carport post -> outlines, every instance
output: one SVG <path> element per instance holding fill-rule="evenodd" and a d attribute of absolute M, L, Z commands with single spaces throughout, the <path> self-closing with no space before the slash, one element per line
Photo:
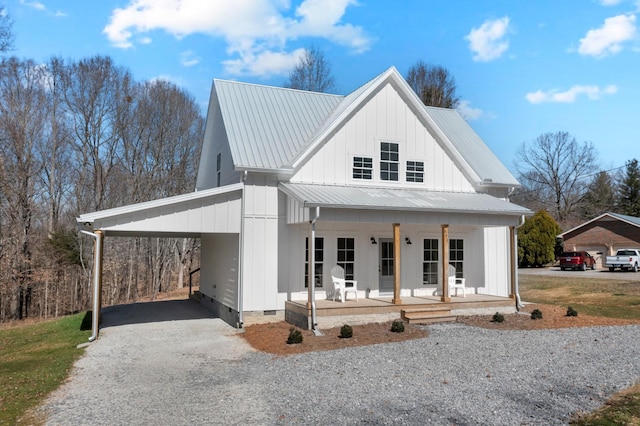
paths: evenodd
<path fill-rule="evenodd" d="M 93 283 L 93 297 L 92 320 L 92 334 L 89 338 L 90 343 L 91 342 L 97 339 L 99 332 L 99 326 L 101 303 L 102 264 L 103 238 L 103 232 L 99 230 L 92 232 L 82 230 L 81 232 L 94 238 L 95 239 L 94 250 L 94 260 Z"/>

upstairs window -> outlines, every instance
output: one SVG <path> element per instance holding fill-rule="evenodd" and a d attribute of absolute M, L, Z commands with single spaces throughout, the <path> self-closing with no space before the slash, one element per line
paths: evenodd
<path fill-rule="evenodd" d="M 422 183 L 424 180 L 424 162 L 420 161 L 407 161 L 406 174 L 406 182 L 415 182 Z"/>
<path fill-rule="evenodd" d="M 381 144 L 380 171 L 380 179 L 388 181 L 398 181 L 399 159 L 399 146 L 397 143 L 383 142 Z"/>
<path fill-rule="evenodd" d="M 218 153 L 216 159 L 216 170 L 217 184 L 218 188 L 221 184 L 221 153 Z"/>
<path fill-rule="evenodd" d="M 353 162 L 353 179 L 362 179 L 371 180 L 372 178 L 373 166 L 372 157 L 354 157 Z"/>

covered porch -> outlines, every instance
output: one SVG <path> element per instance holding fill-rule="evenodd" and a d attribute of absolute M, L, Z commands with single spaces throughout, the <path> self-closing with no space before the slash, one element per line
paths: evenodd
<path fill-rule="evenodd" d="M 516 302 L 513 298 L 481 294 L 469 294 L 464 297 L 450 297 L 448 302 L 443 302 L 441 296 L 418 296 L 402 297 L 402 304 L 394 303 L 393 296 L 354 299 L 348 299 L 344 302 L 329 300 L 316 300 L 315 305 L 316 320 L 319 329 L 335 327 L 346 323 L 353 325 L 371 322 L 382 322 L 400 318 L 412 323 L 431 323 L 455 320 L 456 315 L 468 315 L 494 313 L 498 311 L 506 314 L 516 310 Z M 285 306 L 285 319 L 290 323 L 302 328 L 306 328 L 312 316 L 312 309 L 306 301 L 286 301 Z"/>
<path fill-rule="evenodd" d="M 285 317 L 288 322 L 309 328 L 322 327 L 329 317 L 349 316 L 353 317 L 372 316 L 368 321 L 376 321 L 375 316 L 400 317 L 408 321 L 433 321 L 450 319 L 461 313 L 515 310 L 517 299 L 516 249 L 517 245 L 517 229 L 528 210 L 484 193 L 451 193 L 398 189 L 339 187 L 317 185 L 279 184 L 288 198 L 287 225 L 296 230 L 298 240 L 306 238 L 307 263 L 315 266 L 305 268 L 305 291 L 291 292 L 285 307 Z M 353 271 L 346 279 L 357 281 L 358 302 L 336 303 L 329 299 L 334 287 L 328 270 L 335 265 Z M 450 277 L 462 280 L 462 293 L 468 297 L 458 297 L 451 294 Z M 314 282 L 316 286 L 307 286 L 307 282 Z"/>

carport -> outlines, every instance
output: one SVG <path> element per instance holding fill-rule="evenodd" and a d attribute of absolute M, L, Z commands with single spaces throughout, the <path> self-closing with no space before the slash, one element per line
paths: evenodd
<path fill-rule="evenodd" d="M 239 183 L 221 188 L 214 188 L 176 196 L 81 215 L 76 219 L 81 232 L 94 238 L 93 290 L 92 335 L 88 340 L 92 341 L 98 338 L 101 303 L 103 250 L 104 239 L 108 237 L 159 237 L 200 238 L 204 235 L 209 235 L 215 239 L 216 235 L 240 239 L 243 184 Z M 242 285 L 238 284 L 236 304 L 235 308 L 241 313 L 242 293 Z M 242 271 L 241 265 L 232 265 L 235 271 Z M 243 257 L 238 256 L 239 263 Z M 241 283 L 239 276 L 236 282 Z"/>

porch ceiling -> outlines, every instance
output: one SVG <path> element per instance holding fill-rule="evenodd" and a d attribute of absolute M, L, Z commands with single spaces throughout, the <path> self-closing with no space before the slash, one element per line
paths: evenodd
<path fill-rule="evenodd" d="M 397 210 L 404 211 L 493 214 L 514 216 L 529 215 L 533 213 L 528 209 L 484 193 L 443 192 L 410 189 L 348 186 L 281 183 L 279 187 L 287 194 L 308 208 L 324 207 L 348 209 Z"/>

